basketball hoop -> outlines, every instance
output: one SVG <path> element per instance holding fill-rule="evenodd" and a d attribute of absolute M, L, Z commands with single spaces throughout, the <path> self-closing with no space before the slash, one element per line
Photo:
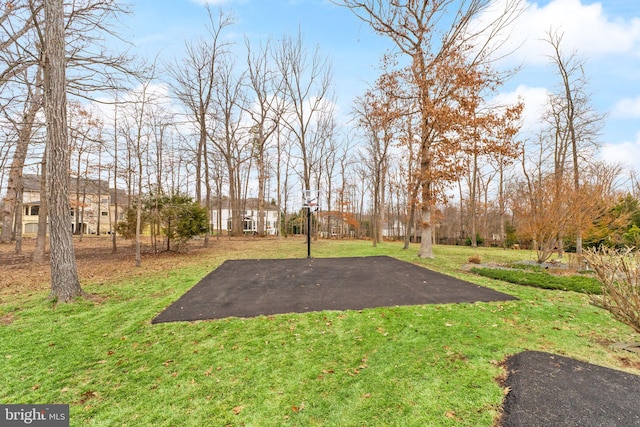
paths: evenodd
<path fill-rule="evenodd" d="M 305 189 L 307 190 L 303 190 L 303 208 L 309 209 L 316 212 L 319 208 L 319 190 L 311 190 Z"/>

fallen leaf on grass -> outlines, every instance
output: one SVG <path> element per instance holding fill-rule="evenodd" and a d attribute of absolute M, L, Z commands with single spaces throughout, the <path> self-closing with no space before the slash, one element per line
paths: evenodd
<path fill-rule="evenodd" d="M 297 413 L 303 410 L 305 406 L 304 403 L 302 403 L 298 406 L 292 406 L 292 411 Z"/>
<path fill-rule="evenodd" d="M 456 414 L 454 411 L 447 411 L 445 414 L 446 417 L 450 419 L 453 419 L 457 421 L 461 421 L 461 420 Z"/>
<path fill-rule="evenodd" d="M 243 406 L 237 406 L 233 408 L 233 411 L 235 415 L 236 415 L 240 414 L 243 409 Z"/>
<path fill-rule="evenodd" d="M 15 318 L 13 313 L 10 313 L 1 317 L 0 318 L 0 324 L 7 326 L 13 323 Z"/>
<path fill-rule="evenodd" d="M 89 400 L 93 398 L 97 397 L 97 392 L 91 390 L 85 391 L 87 392 L 82 393 L 81 398 L 78 403 L 80 404 L 84 404 L 85 403 Z"/>

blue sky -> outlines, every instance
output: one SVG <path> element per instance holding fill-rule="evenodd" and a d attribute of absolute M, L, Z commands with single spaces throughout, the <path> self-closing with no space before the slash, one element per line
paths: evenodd
<path fill-rule="evenodd" d="M 524 98 L 526 105 L 525 127 L 532 132 L 539 121 L 539 112 L 548 90 L 553 90 L 558 80 L 546 57 L 545 45 L 540 40 L 548 28 L 557 28 L 564 32 L 565 49 L 574 50 L 585 60 L 585 71 L 590 79 L 593 104 L 598 111 L 609 114 L 601 140 L 603 147 L 601 156 L 609 161 L 620 162 L 640 172 L 640 0 L 528 0 L 526 10 L 514 27 L 511 37 L 513 44 L 521 47 L 504 66 L 522 64 L 522 71 L 503 88 L 500 96 L 509 99 Z M 326 0 L 216 0 L 208 3 L 231 13 L 237 22 L 226 34 L 241 46 L 245 35 L 253 40 L 275 38 L 283 34 L 294 35 L 300 30 L 309 50 L 317 45 L 332 61 L 337 104 L 342 114 L 349 112 L 354 97 L 363 93 L 376 77 L 379 58 L 391 45 L 388 40 L 376 35 L 349 11 Z M 129 29 L 125 31 L 141 55 L 152 56 L 159 52 L 162 59 L 180 56 L 184 41 L 198 37 L 205 25 L 204 0 L 130 0 L 134 13 L 122 21 Z"/>

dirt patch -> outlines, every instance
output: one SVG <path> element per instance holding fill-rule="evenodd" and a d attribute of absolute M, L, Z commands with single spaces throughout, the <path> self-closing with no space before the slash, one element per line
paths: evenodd
<path fill-rule="evenodd" d="M 189 242 L 187 253 L 169 252 L 155 249 L 148 241 L 143 242 L 142 257 L 142 268 L 135 268 L 135 249 L 131 241 L 121 240 L 117 241 L 117 252 L 112 252 L 112 242 L 110 237 L 94 237 L 86 236 L 81 239 L 74 235 L 74 242 L 78 271 L 81 283 L 104 284 L 121 279 L 141 276 L 156 272 L 167 271 L 199 263 L 204 258 L 213 259 L 219 254 L 228 254 L 242 251 L 247 242 L 269 244 L 268 239 L 241 238 L 212 240 L 210 247 L 204 249 L 202 240 Z M 11 295 L 34 293 L 48 291 L 50 284 L 50 267 L 47 252 L 47 260 L 43 263 L 33 263 L 31 259 L 35 246 L 35 239 L 24 238 L 22 245 L 22 253 L 15 254 L 15 244 L 0 244 L 0 303 L 10 300 Z"/>
<path fill-rule="evenodd" d="M 640 362 L 629 358 L 628 357 L 618 356 L 617 358 L 621 363 L 623 367 L 627 368 L 631 368 L 635 369 L 640 370 Z"/>
<path fill-rule="evenodd" d="M 0 317 L 0 325 L 7 326 L 11 324 L 12 324 L 15 319 L 15 317 L 13 313 L 10 313 Z"/>

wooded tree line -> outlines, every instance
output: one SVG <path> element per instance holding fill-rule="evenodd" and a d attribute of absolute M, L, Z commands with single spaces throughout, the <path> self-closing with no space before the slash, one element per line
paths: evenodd
<path fill-rule="evenodd" d="M 136 265 L 141 265 L 141 239 L 149 206 L 189 196 L 210 215 L 228 203 L 232 212 L 230 234 L 242 235 L 246 198 L 258 198 L 258 234 L 265 234 L 264 209 L 273 200 L 283 216 L 294 215 L 302 206 L 302 189 L 320 189 L 322 209 L 315 223 L 321 236 L 370 237 L 375 245 L 385 238 L 420 240 L 420 257 L 432 257 L 432 243 L 510 246 L 515 243 L 536 248 L 542 261 L 553 251 L 599 243 L 620 244 L 631 242 L 639 234 L 637 181 L 620 192 L 621 167 L 594 161 L 604 116 L 592 107 L 584 62 L 578 55 L 564 50 L 561 30 L 548 31 L 549 59 L 559 85 L 549 96 L 544 125 L 537 136 L 519 134 L 523 104 L 497 105 L 493 100 L 510 73 L 496 68 L 495 53 L 502 35 L 522 9 L 519 0 L 508 0 L 502 12 L 489 21 L 481 20 L 491 1 L 337 1 L 397 47 L 393 54 L 381 52 L 380 75 L 355 102 L 348 121 L 337 113 L 330 57 L 306 45 L 302 34 L 276 36 L 258 42 L 245 38 L 243 46 L 230 44 L 233 16 L 207 8 L 206 32 L 197 40 L 186 40 L 181 55 L 146 63 L 109 50 L 105 41 L 119 36 L 109 24 L 127 9 L 114 0 L 82 0 L 64 4 L 59 0 L 17 0 L 8 4 L 0 14 L 1 96 L 0 182 L 3 186 L 1 242 L 15 241 L 20 251 L 22 174 L 31 169 L 43 174 L 41 218 L 59 219 L 56 229 L 68 228 L 69 200 L 80 201 L 81 194 L 69 194 L 68 179 L 99 179 L 126 190 L 128 197 L 115 211 L 126 212 L 136 226 L 128 229 L 136 243 Z M 47 98 L 49 72 L 54 55 L 62 56 L 66 100 Z M 54 153 L 52 116 L 47 115 L 47 100 L 64 111 L 66 130 Z M 42 259 L 45 246 L 45 228 L 41 226 L 35 259 Z M 53 39 L 63 42 L 63 52 L 50 51 Z M 279 219 L 280 235 L 286 233 L 287 218 Z M 70 253 L 68 242 L 54 245 Z M 53 9 L 62 13 L 54 27 Z M 117 234 L 112 232 L 113 250 L 117 250 Z M 65 155 L 50 164 L 55 152 Z M 204 233 L 204 244 L 209 245 L 210 233 Z M 56 195 L 57 205 L 45 207 Z M 61 27 L 64 35 L 48 32 Z"/>

